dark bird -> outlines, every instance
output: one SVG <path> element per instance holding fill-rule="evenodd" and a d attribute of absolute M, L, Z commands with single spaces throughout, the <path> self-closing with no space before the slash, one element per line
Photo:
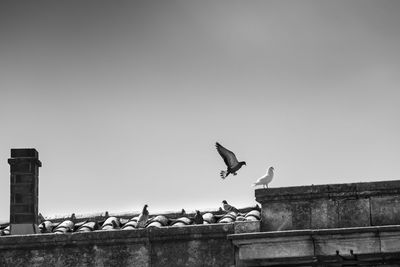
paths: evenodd
<path fill-rule="evenodd" d="M 143 209 L 140 215 L 139 216 L 137 224 L 137 228 L 144 228 L 146 225 L 147 219 L 148 221 L 149 213 L 147 209 L 148 205 L 146 205 L 148 204 L 144 205 Z"/>
<path fill-rule="evenodd" d="M 217 150 L 223 159 L 227 167 L 227 171 L 222 170 L 220 173 L 221 178 L 224 179 L 230 174 L 237 175 L 237 171 L 244 165 L 246 165 L 246 162 L 244 161 L 239 162 L 236 157 L 234 153 L 224 147 L 217 142 L 216 141 L 216 146 Z"/>
<path fill-rule="evenodd" d="M 203 224 L 204 222 L 203 216 L 201 215 L 199 210 L 196 210 L 196 214 L 194 218 L 194 223 L 197 224 Z"/>
<path fill-rule="evenodd" d="M 119 223 L 118 225 L 117 221 L 113 220 L 111 221 L 113 228 L 114 229 L 118 229 L 119 227 Z"/>
<path fill-rule="evenodd" d="M 232 206 L 229 204 L 228 204 L 226 200 L 224 200 L 222 201 L 223 205 L 223 209 L 227 212 L 232 212 L 239 213 L 239 210 L 233 206 Z"/>

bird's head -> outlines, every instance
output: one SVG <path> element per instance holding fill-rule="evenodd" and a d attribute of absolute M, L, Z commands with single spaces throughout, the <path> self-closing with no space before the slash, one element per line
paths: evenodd
<path fill-rule="evenodd" d="M 225 200 L 222 201 L 223 204 L 227 204 L 227 201 Z"/>
<path fill-rule="evenodd" d="M 246 165 L 246 162 L 244 161 L 241 162 L 242 165 Z"/>
<path fill-rule="evenodd" d="M 143 210 L 146 210 L 148 206 L 146 203 L 143 208 Z"/>
<path fill-rule="evenodd" d="M 269 169 L 269 173 L 270 172 L 274 171 L 274 167 L 271 166 Z"/>

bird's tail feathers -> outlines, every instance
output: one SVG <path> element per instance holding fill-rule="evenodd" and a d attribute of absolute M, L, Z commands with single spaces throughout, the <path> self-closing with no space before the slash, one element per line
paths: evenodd
<path fill-rule="evenodd" d="M 222 170 L 220 173 L 220 177 L 223 179 L 225 179 L 227 177 L 228 173 L 227 171 Z"/>

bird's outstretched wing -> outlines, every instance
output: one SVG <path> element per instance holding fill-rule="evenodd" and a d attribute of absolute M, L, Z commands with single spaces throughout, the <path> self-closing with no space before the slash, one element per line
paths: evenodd
<path fill-rule="evenodd" d="M 234 153 L 224 147 L 217 142 L 216 141 L 216 146 L 217 150 L 223 159 L 228 168 L 232 168 L 238 164 L 238 161 Z"/>

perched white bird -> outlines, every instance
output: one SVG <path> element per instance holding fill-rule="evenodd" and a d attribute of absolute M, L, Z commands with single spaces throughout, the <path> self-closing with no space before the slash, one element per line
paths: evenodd
<path fill-rule="evenodd" d="M 270 167 L 265 175 L 257 180 L 256 183 L 253 184 L 253 186 L 259 185 L 263 185 L 264 189 L 266 186 L 268 189 L 268 184 L 272 181 L 274 174 L 274 167 Z"/>
<path fill-rule="evenodd" d="M 147 219 L 148 221 L 149 213 L 147 209 L 148 205 L 146 205 L 148 204 L 144 205 L 142 212 L 139 216 L 137 224 L 137 228 L 144 228 L 146 225 Z"/>

